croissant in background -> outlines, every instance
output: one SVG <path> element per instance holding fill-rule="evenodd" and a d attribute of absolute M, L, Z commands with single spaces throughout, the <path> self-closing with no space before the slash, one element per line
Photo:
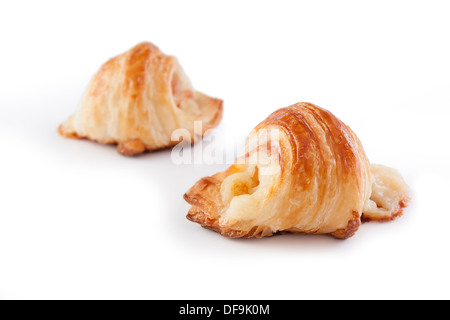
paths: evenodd
<path fill-rule="evenodd" d="M 247 139 L 244 155 L 236 160 L 234 164 L 225 171 L 200 180 L 183 196 L 191 206 L 187 218 L 219 233 L 226 237 L 258 237 L 269 236 L 279 232 L 329 234 L 337 238 L 346 239 L 355 234 L 362 221 L 378 220 L 383 221 L 390 220 L 400 215 L 408 200 L 408 189 L 399 173 L 392 169 L 377 165 L 370 165 L 360 141 L 351 129 L 329 112 L 310 103 L 298 103 L 289 107 L 277 110 L 255 128 Z"/>
<path fill-rule="evenodd" d="M 145 42 L 139 44 L 128 51 L 106 62 L 93 77 L 83 97 L 77 110 L 58 130 L 62 136 L 74 138 L 85 138 L 106 144 L 117 144 L 119 153 L 130 156 L 142 153 L 147 150 L 154 150 L 172 146 L 178 142 L 171 141 L 171 135 L 174 130 L 181 128 L 187 129 L 194 138 L 194 121 L 202 121 L 202 135 L 209 129 L 213 128 L 219 123 L 222 113 L 222 100 L 209 97 L 193 89 L 192 85 L 175 58 L 164 54 L 153 44 Z"/>

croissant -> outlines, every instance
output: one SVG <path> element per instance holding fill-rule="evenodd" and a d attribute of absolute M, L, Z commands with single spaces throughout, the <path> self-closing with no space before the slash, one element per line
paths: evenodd
<path fill-rule="evenodd" d="M 154 150 L 174 146 L 177 142 L 171 141 L 171 135 L 174 130 L 181 128 L 187 129 L 194 139 L 194 121 L 201 121 L 201 135 L 218 124 L 222 114 L 222 100 L 216 99 L 194 90 L 188 78 L 175 58 L 164 54 L 154 45 L 148 42 L 144 42 L 137 45 L 128 51 L 107 61 L 93 77 L 76 111 L 58 130 L 62 136 L 74 138 L 85 138 L 106 144 L 117 144 L 119 153 L 130 156 L 142 153 L 147 150 Z"/>
<path fill-rule="evenodd" d="M 408 189 L 399 173 L 392 169 L 376 165 L 370 165 L 361 143 L 353 131 L 330 112 L 308 103 L 298 103 L 289 107 L 277 110 L 255 128 L 247 139 L 244 154 L 236 159 L 234 164 L 225 171 L 200 180 L 183 196 L 191 206 L 187 218 L 217 232 L 226 237 L 237 238 L 262 237 L 284 232 L 301 233 L 328 234 L 343 240 L 354 235 L 362 221 L 379 220 L 390 220 L 400 215 L 408 200 Z"/>

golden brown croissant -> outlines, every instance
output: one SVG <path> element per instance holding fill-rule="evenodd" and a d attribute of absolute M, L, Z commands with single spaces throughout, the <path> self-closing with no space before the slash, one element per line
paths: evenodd
<path fill-rule="evenodd" d="M 258 237 L 269 236 L 279 232 L 329 234 L 335 237 L 344 239 L 352 236 L 359 228 L 362 220 L 389 220 L 400 214 L 408 199 L 406 186 L 398 173 L 386 167 L 370 165 L 360 141 L 351 129 L 329 112 L 309 103 L 300 103 L 277 110 L 255 128 L 247 139 L 245 153 L 242 157 L 237 158 L 234 164 L 225 171 L 199 180 L 183 197 L 192 206 L 186 218 L 227 237 Z"/>
<path fill-rule="evenodd" d="M 118 144 L 118 152 L 125 155 L 132 155 L 139 154 L 147 150 L 154 150 L 172 146 L 178 142 L 171 140 L 171 134 L 176 129 L 183 128 L 188 130 L 194 138 L 194 121 L 202 121 L 202 135 L 209 129 L 215 127 L 221 119 L 222 111 L 222 100 L 212 98 L 194 90 L 189 80 L 174 57 L 166 55 L 151 43 L 145 42 L 139 44 L 128 51 L 106 62 L 94 76 L 87 89 L 75 114 L 68 119 L 59 129 L 59 133 L 63 136 L 75 138 L 86 138 L 107 144 Z"/>

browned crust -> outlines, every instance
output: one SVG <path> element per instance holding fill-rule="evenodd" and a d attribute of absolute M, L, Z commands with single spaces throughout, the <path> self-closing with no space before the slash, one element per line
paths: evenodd
<path fill-rule="evenodd" d="M 123 84 L 122 89 L 124 95 L 128 95 L 132 97 L 137 97 L 144 91 L 145 81 L 149 66 L 148 66 L 150 59 L 161 60 L 164 55 L 156 46 L 149 42 L 141 42 L 126 53 L 125 76 L 123 79 Z"/>
<path fill-rule="evenodd" d="M 80 136 L 75 132 L 68 132 L 64 130 L 64 126 L 62 125 L 61 124 L 58 128 L 58 132 L 60 136 L 67 138 L 70 138 L 80 140 L 84 138 Z"/>
<path fill-rule="evenodd" d="M 388 222 L 392 221 L 398 217 L 401 217 L 403 214 L 403 209 L 407 207 L 411 199 L 409 196 L 405 196 L 399 203 L 399 209 L 395 212 L 390 215 L 377 218 L 365 216 L 363 212 L 363 214 L 361 218 L 361 220 L 363 223 L 375 221 L 376 222 Z"/>
<path fill-rule="evenodd" d="M 192 206 L 187 215 L 186 216 L 187 219 L 191 221 L 199 224 L 203 227 L 214 231 L 221 234 L 221 229 L 216 219 L 209 219 L 206 214 L 205 214 L 197 207 Z M 186 198 L 186 193 L 184 196 L 185 200 Z"/>
<path fill-rule="evenodd" d="M 292 144 L 292 154 L 303 154 L 315 150 L 320 150 L 321 141 L 310 122 L 305 116 L 307 113 L 325 125 L 330 141 L 329 145 L 332 145 L 339 166 L 343 167 L 345 172 L 351 172 L 357 170 L 360 164 L 359 156 L 363 151 L 361 143 L 353 131 L 329 111 L 307 102 L 301 102 L 284 108 L 278 109 L 257 126 L 255 129 L 272 125 L 277 126 L 285 131 L 289 136 L 291 141 L 297 141 Z M 297 156 L 294 160 L 293 171 L 302 171 L 304 176 L 315 176 L 317 168 L 312 161 L 304 161 L 304 157 Z M 300 176 L 295 184 L 307 187 L 308 182 Z"/>
<path fill-rule="evenodd" d="M 192 206 L 187 215 L 186 218 L 191 221 L 200 224 L 203 228 L 211 230 L 216 232 L 222 236 L 226 238 L 250 238 L 261 237 L 260 234 L 255 232 L 257 230 L 251 230 L 248 232 L 230 229 L 226 229 L 221 227 L 217 219 L 211 219 L 202 211 L 198 207 Z"/>
<path fill-rule="evenodd" d="M 135 139 L 122 142 L 110 141 L 112 142 L 104 141 L 100 141 L 87 136 L 81 136 L 74 132 L 66 132 L 61 124 L 58 128 L 58 132 L 62 137 L 67 138 L 78 140 L 87 140 L 102 144 L 109 145 L 116 145 L 118 153 L 122 155 L 131 157 L 143 154 L 143 153 L 150 152 L 158 151 L 171 148 L 175 146 L 178 142 L 172 142 L 167 146 L 155 149 L 155 148 L 152 149 L 146 148 L 144 143 L 139 139 Z"/>
<path fill-rule="evenodd" d="M 217 218 L 211 217 L 204 212 L 218 212 L 223 206 L 220 195 L 220 186 L 224 178 L 227 174 L 227 171 L 223 172 L 220 172 L 212 176 L 202 178 L 197 182 L 185 193 L 183 197 L 188 203 L 192 205 L 186 217 L 190 221 L 200 224 L 204 228 L 212 230 L 227 238 L 249 238 L 253 236 L 249 232 L 245 232 L 228 228 L 224 228 L 219 224 L 218 215 Z"/>
<path fill-rule="evenodd" d="M 353 217 L 347 224 L 346 228 L 341 229 L 329 234 L 335 238 L 344 240 L 353 236 L 358 230 L 362 222 L 363 223 L 372 221 L 383 222 L 388 222 L 393 220 L 398 217 L 402 216 L 403 212 L 403 209 L 407 207 L 411 197 L 406 197 L 399 202 L 399 210 L 394 213 L 390 216 L 375 219 L 362 216 L 357 212 L 353 210 Z M 235 230 L 223 230 L 220 226 L 217 219 L 211 219 L 201 210 L 198 207 L 192 206 L 187 215 L 187 219 L 193 222 L 199 223 L 203 227 L 214 231 L 227 238 L 248 238 L 257 237 L 257 234 L 248 233 Z M 306 233 L 293 230 L 284 230 L 275 234 L 292 233 Z M 184 198 L 188 203 L 196 203 L 196 201 L 185 193 Z"/>
<path fill-rule="evenodd" d="M 217 210 L 216 203 L 220 199 L 214 199 L 214 201 L 200 195 L 208 188 L 217 188 L 221 181 L 219 175 L 214 176 L 203 178 L 196 183 L 183 197 L 188 203 L 192 205 L 186 217 L 190 221 L 200 224 L 204 228 L 214 231 L 227 238 L 248 238 L 261 237 L 260 233 L 256 231 L 256 227 L 248 232 L 224 228 L 220 225 L 218 219 L 209 217 L 201 208 L 210 211 Z M 359 228 L 361 224 L 360 213 L 353 211 L 352 213 L 352 217 L 345 228 L 337 230 L 328 234 L 335 238 L 340 239 L 347 239 L 353 236 Z M 298 233 L 305 234 L 309 232 L 303 232 L 292 229 L 293 230 L 284 230 L 271 235 L 289 233 Z"/>
<path fill-rule="evenodd" d="M 223 205 L 221 201 L 220 194 L 220 186 L 223 180 L 226 175 L 226 172 L 221 172 L 209 177 L 205 177 L 196 182 L 184 195 L 184 199 L 190 204 L 199 209 L 194 213 L 198 214 L 202 213 L 204 215 L 203 211 L 212 212 L 218 212 Z"/>
<path fill-rule="evenodd" d="M 127 156 L 133 156 L 141 154 L 145 152 L 146 151 L 146 147 L 144 143 L 139 139 L 135 139 L 127 141 L 118 143 L 117 148 L 118 153 Z"/>
<path fill-rule="evenodd" d="M 353 236 L 359 228 L 361 224 L 360 214 L 358 212 L 354 211 L 352 213 L 352 219 L 348 221 L 346 228 L 342 229 L 340 229 L 332 233 L 330 233 L 330 235 L 338 239 L 347 239 Z"/>
<path fill-rule="evenodd" d="M 225 229 L 220 226 L 218 220 L 209 218 L 206 214 L 197 207 L 192 206 L 187 214 L 186 218 L 191 221 L 200 224 L 203 228 L 211 230 L 226 238 L 260 238 L 262 234 L 255 232 L 256 227 L 248 232 L 238 231 L 240 230 Z M 348 223 L 347 227 L 328 234 L 339 240 L 344 240 L 353 236 L 359 228 L 361 221 L 357 212 L 353 212 L 353 218 Z M 316 234 L 313 232 L 311 233 L 298 231 L 293 229 L 291 230 L 284 230 L 271 234 L 271 236 L 289 233 L 298 234 Z M 186 201 L 186 195 L 184 197 Z"/>

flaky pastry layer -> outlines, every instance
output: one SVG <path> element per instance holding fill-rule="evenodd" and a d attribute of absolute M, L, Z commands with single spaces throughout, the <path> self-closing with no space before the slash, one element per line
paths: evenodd
<path fill-rule="evenodd" d="M 107 144 L 117 144 L 119 153 L 130 156 L 139 154 L 149 150 L 155 150 L 170 147 L 178 143 L 178 141 L 172 141 L 171 136 L 174 130 L 182 128 L 189 131 L 192 142 L 194 142 L 194 121 L 202 121 L 201 136 L 208 130 L 218 125 L 222 115 L 222 100 L 213 98 L 194 90 L 189 80 L 176 59 L 163 53 L 154 45 L 148 42 L 144 42 L 137 45 L 128 51 L 107 61 L 93 77 L 74 115 L 59 127 L 59 132 L 62 136 L 79 139 L 84 138 Z"/>
<path fill-rule="evenodd" d="M 370 165 L 360 141 L 351 129 L 329 112 L 310 103 L 297 103 L 295 105 L 277 110 L 255 128 L 247 139 L 245 151 L 227 171 L 201 179 L 183 196 L 191 206 L 187 218 L 219 233 L 226 237 L 237 238 L 262 237 L 284 232 L 322 234 L 329 234 L 337 238 L 345 239 L 354 235 L 363 220 L 382 220 L 388 217 L 393 218 L 406 203 L 407 188 L 402 179 L 390 169 L 385 167 Z M 275 138 L 266 132 L 276 132 Z"/>

